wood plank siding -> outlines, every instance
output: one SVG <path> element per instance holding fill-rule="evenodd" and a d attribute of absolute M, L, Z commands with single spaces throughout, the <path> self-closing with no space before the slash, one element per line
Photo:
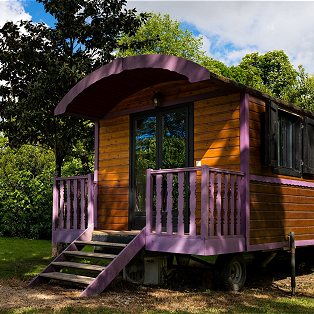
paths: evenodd
<path fill-rule="evenodd" d="M 240 170 L 240 112 L 239 108 L 240 104 L 240 94 L 232 94 L 232 95 L 217 97 L 198 101 L 194 103 L 194 157 L 195 161 L 201 161 L 202 165 L 208 165 L 212 167 L 218 167 L 233 170 Z"/>
<path fill-rule="evenodd" d="M 99 136 L 99 150 L 98 201 L 98 229 L 127 230 L 128 224 L 128 208 L 129 186 L 129 115 L 123 116 L 115 117 L 108 119 L 104 119 L 100 121 Z"/>
<path fill-rule="evenodd" d="M 282 184 L 274 184 L 250 181 L 250 245 L 282 242 L 287 240 L 287 236 L 290 231 L 294 231 L 296 235 L 296 240 L 310 240 L 314 239 L 314 188 L 294 186 Z M 250 175 L 265 176 L 313 182 L 313 180 L 306 180 L 303 178 L 291 177 L 272 173 L 272 168 L 263 166 L 263 150 L 262 150 L 264 138 L 264 119 L 266 108 L 265 102 L 255 97 L 250 96 L 249 101 L 249 108 L 250 156 Z"/>

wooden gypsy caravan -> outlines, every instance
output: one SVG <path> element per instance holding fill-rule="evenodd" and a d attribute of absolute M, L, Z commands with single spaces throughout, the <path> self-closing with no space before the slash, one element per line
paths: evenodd
<path fill-rule="evenodd" d="M 159 280 L 161 268 L 168 267 L 164 256 L 176 254 L 178 262 L 184 256 L 218 256 L 216 261 L 220 282 L 226 289 L 238 289 L 243 286 L 246 274 L 243 253 L 283 249 L 288 247 L 288 234 L 294 232 L 297 247 L 314 245 L 314 115 L 290 104 L 284 103 L 260 92 L 217 76 L 197 64 L 178 57 L 161 55 L 145 55 L 117 59 L 88 75 L 72 88 L 55 109 L 55 115 L 68 114 L 95 120 L 95 171 L 92 175 L 67 178 L 55 178 L 53 197 L 53 243 L 69 243 L 69 245 L 32 283 L 50 279 L 75 282 L 86 286 L 81 296 L 87 296 L 99 293 L 124 269 L 125 277 L 137 282 L 152 283 Z M 81 258 L 94 260 L 110 260 L 106 263 L 82 263 Z M 147 256 L 134 258 L 140 252 L 146 252 Z M 77 269 L 89 273 L 77 275 Z M 76 269 L 76 274 L 71 274 L 70 269 Z M 94 249 L 85 250 L 88 246 Z"/>

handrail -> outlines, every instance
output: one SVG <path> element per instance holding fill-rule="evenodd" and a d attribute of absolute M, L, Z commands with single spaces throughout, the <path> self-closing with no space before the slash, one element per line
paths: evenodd
<path fill-rule="evenodd" d="M 213 171 L 213 172 L 230 174 L 235 175 L 244 176 L 244 172 L 239 171 L 235 171 L 227 169 L 218 168 L 212 167 L 206 166 L 208 165 L 202 165 L 204 166 L 191 167 L 183 168 L 165 169 L 151 170 L 151 174 L 163 174 L 170 173 L 187 172 L 200 171 L 205 168 L 209 169 L 209 171 Z"/>

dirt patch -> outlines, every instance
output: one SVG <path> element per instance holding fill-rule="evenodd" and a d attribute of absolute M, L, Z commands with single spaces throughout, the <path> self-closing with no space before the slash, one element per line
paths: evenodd
<path fill-rule="evenodd" d="M 197 289 L 188 285 L 183 285 L 180 289 L 176 288 L 169 289 L 134 285 L 118 280 L 105 292 L 98 296 L 90 298 L 79 298 L 80 290 L 68 288 L 64 286 L 48 285 L 44 284 L 31 288 L 27 286 L 27 282 L 16 280 L 0 281 L 0 309 L 20 309 L 28 307 L 40 309 L 59 309 L 71 306 L 93 309 L 98 308 L 105 308 L 118 309 L 123 312 L 134 313 L 146 312 L 151 310 L 175 312 L 182 311 L 189 313 L 198 313 L 214 307 L 216 310 L 225 312 L 232 311 L 234 304 L 241 304 L 247 309 L 253 308 L 257 309 L 266 300 L 276 300 L 290 297 L 290 278 L 288 277 L 277 279 L 272 278 L 271 274 L 264 275 L 259 274 L 254 276 L 249 280 L 248 285 L 242 292 L 236 293 L 229 293 L 202 288 Z M 314 274 L 305 274 L 297 277 L 297 296 L 306 296 L 314 299 Z"/>

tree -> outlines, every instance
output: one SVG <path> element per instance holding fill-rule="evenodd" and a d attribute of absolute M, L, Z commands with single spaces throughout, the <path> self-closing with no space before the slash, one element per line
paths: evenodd
<path fill-rule="evenodd" d="M 72 117 L 57 118 L 53 116 L 54 108 L 71 87 L 80 79 L 101 65 L 109 62 L 114 58 L 113 52 L 122 33 L 133 34 L 146 18 L 145 14 L 136 15 L 136 10 L 125 10 L 126 0 L 109 0 L 105 1 L 93 0 L 36 0 L 44 5 L 46 12 L 50 13 L 56 20 L 55 28 L 51 28 L 46 25 L 23 21 L 15 24 L 11 22 L 6 23 L 0 31 L 0 80 L 5 82 L 0 88 L 1 95 L 0 104 L 1 113 L 0 128 L 9 139 L 10 144 L 15 147 L 19 147 L 25 143 L 30 143 L 42 146 L 53 150 L 56 157 L 56 171 L 59 176 L 64 160 L 79 143 L 88 151 L 92 150 L 93 126 L 89 121 Z"/>
<path fill-rule="evenodd" d="M 269 93 L 274 96 L 285 100 L 289 100 L 289 96 L 297 81 L 298 72 L 293 67 L 287 55 L 281 50 L 274 50 L 261 55 L 257 52 L 246 55 L 235 69 L 238 70 L 242 70 L 243 75 L 242 78 L 245 84 Z"/>
<path fill-rule="evenodd" d="M 117 57 L 124 57 L 133 55 L 150 54 L 158 53 L 159 54 L 173 55 L 188 59 L 189 60 L 200 63 L 205 54 L 205 53 L 202 49 L 202 37 L 196 38 L 189 30 L 182 30 L 180 23 L 176 20 L 172 20 L 168 14 L 163 15 L 159 14 L 151 13 L 146 23 L 141 25 L 135 34 L 124 34 L 119 40 L 119 47 L 117 51 Z"/>
<path fill-rule="evenodd" d="M 306 73 L 304 68 L 300 65 L 298 68 L 298 73 L 297 82 L 295 87 L 291 92 L 289 95 L 289 100 L 304 109 L 314 112 L 314 77 Z"/>

